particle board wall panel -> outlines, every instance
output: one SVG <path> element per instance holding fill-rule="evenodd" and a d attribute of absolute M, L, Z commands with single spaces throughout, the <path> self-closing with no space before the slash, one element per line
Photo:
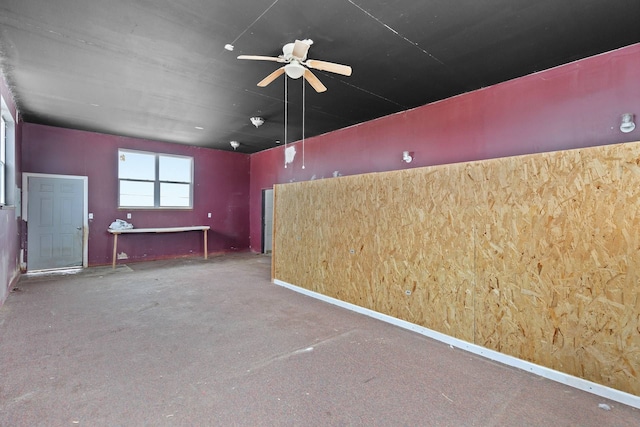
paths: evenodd
<path fill-rule="evenodd" d="M 339 179 L 290 184 L 286 186 L 276 186 L 278 202 L 275 214 L 277 224 L 286 221 L 285 232 L 276 233 L 276 243 L 280 249 L 275 266 L 275 277 L 320 293 L 371 308 L 374 292 L 364 292 L 362 288 L 370 285 L 373 268 L 373 259 L 370 253 L 377 237 L 375 232 L 376 218 L 370 213 L 376 210 L 376 181 L 370 177 L 365 176 L 359 181 Z"/>
<path fill-rule="evenodd" d="M 637 263 L 637 242 L 638 178 L 627 164 L 639 158 L 637 144 L 603 147 L 483 162 L 485 179 L 483 191 L 492 198 L 493 208 L 485 210 L 486 215 L 478 218 L 478 229 L 486 231 L 477 235 L 478 270 L 477 311 L 484 311 L 485 315 L 476 317 L 477 344 L 606 385 L 639 394 L 638 374 L 621 373 L 622 365 L 629 365 L 635 372 L 640 365 L 638 331 L 638 311 L 619 302 L 625 294 L 634 302 L 638 297 L 638 280 L 624 280 L 629 271 L 629 259 Z M 500 175 L 510 175 L 513 181 L 512 186 L 504 187 Z M 636 328 L 635 338 L 629 332 Z"/>
<path fill-rule="evenodd" d="M 446 168 L 440 168 L 440 175 L 428 170 L 410 170 L 382 174 L 378 180 L 384 184 L 378 195 L 377 224 L 376 232 L 379 237 L 375 250 L 376 259 L 374 283 L 381 298 L 376 298 L 375 310 L 469 341 L 473 341 L 473 271 L 472 218 L 475 212 L 466 205 L 465 185 L 459 185 L 466 180 L 463 169 L 458 165 L 452 165 Z"/>
<path fill-rule="evenodd" d="M 640 396 L 640 143 L 631 143 L 577 150 L 346 177 L 277 186 L 274 273 L 278 279 L 417 324 L 510 355 Z"/>
<path fill-rule="evenodd" d="M 456 231 L 467 218 L 460 214 L 466 207 L 460 206 L 465 197 L 454 194 L 461 172 L 451 169 L 455 179 L 444 181 L 433 180 L 429 175 L 408 171 L 398 177 L 388 174 L 359 176 L 357 180 L 342 178 L 306 185 L 302 195 L 295 186 L 283 186 L 299 195 L 285 204 L 278 204 L 277 214 L 291 211 L 291 206 L 297 206 L 293 221 L 276 245 L 287 250 L 278 250 L 278 260 L 287 257 L 292 263 L 276 263 L 276 277 L 314 291 L 438 330 L 466 340 L 473 340 L 473 257 L 471 228 L 461 234 Z M 336 201 L 335 205 L 323 207 L 316 204 L 317 200 Z M 304 273 L 298 278 L 294 265 L 301 266 Z M 280 188 L 277 194 L 278 201 L 285 192 Z M 307 253 L 315 247 L 317 258 Z M 294 241 L 292 234 L 305 236 Z M 318 215 L 312 213 L 320 209 L 325 213 Z M 473 215 L 473 210 L 466 208 L 468 215 Z M 302 257 L 305 261 L 295 262 Z"/>

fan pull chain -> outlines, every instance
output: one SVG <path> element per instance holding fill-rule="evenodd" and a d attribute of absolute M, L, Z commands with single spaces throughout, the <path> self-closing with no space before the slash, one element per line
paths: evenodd
<path fill-rule="evenodd" d="M 302 169 L 305 169 L 305 103 L 306 105 L 305 98 L 305 91 L 306 83 L 305 85 L 305 80 L 303 77 L 302 82 L 303 107 L 302 126 Z"/>

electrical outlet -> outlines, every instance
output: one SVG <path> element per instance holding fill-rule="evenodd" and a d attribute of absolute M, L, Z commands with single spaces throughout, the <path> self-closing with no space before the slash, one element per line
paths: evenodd
<path fill-rule="evenodd" d="M 131 219 L 132 215 L 131 217 L 131 213 L 127 213 L 126 216 L 127 219 Z"/>
<path fill-rule="evenodd" d="M 212 214 L 210 213 L 207 214 L 209 219 L 210 218 L 212 217 Z"/>
<path fill-rule="evenodd" d="M 93 213 L 89 213 L 88 215 L 88 219 L 91 220 L 95 219 L 94 218 L 94 214 Z"/>

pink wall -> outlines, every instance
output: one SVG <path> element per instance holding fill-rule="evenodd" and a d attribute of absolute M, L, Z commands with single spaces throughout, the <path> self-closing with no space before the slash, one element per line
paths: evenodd
<path fill-rule="evenodd" d="M 11 287 L 16 283 L 19 276 L 19 256 L 20 228 L 19 211 L 14 207 L 3 207 L 0 211 L 0 306 L 4 302 Z M 15 170 L 16 182 L 20 187 L 20 182 L 19 178 L 21 174 L 20 161 L 21 155 L 20 151 L 21 123 L 16 123 L 15 128 L 15 135 L 16 147 L 14 163 L 16 166 Z M 16 109 L 14 100 L 3 77 L 0 74 L 0 92 L 8 107 L 12 117 L 16 120 Z"/>
<path fill-rule="evenodd" d="M 248 249 L 248 230 L 249 156 L 245 154 L 94 133 L 25 123 L 23 130 L 23 172 L 88 176 L 89 195 L 88 200 L 89 212 L 94 214 L 94 219 L 90 221 L 89 246 L 89 265 L 110 264 L 113 238 L 106 230 L 112 221 L 117 218 L 126 219 L 126 212 L 132 213 L 131 221 L 137 228 L 202 225 L 210 225 L 209 248 L 210 253 Z M 118 210 L 117 205 L 117 151 L 120 148 L 194 156 L 194 210 Z M 165 258 L 203 252 L 202 232 L 145 234 L 123 236 L 118 243 L 118 252 L 125 252 L 132 261 Z M 206 218 L 211 211 L 212 219 Z"/>
<path fill-rule="evenodd" d="M 261 191 L 278 183 L 333 177 L 334 172 L 347 175 L 476 160 L 640 140 L 640 127 L 626 135 L 619 131 L 620 115 L 626 112 L 634 113 L 638 122 L 640 110 L 640 43 L 624 48 L 400 113 L 309 139 L 305 140 L 305 169 L 302 169 L 302 146 L 297 142 L 295 162 L 284 169 L 283 146 L 251 155 L 250 224 L 251 249 L 259 252 L 261 245 Z M 401 159 L 404 150 L 415 152 L 415 160 L 410 164 L 403 163 Z"/>

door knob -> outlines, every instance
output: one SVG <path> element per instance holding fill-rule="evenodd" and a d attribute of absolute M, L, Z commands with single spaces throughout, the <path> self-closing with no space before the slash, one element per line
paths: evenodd
<path fill-rule="evenodd" d="M 78 226 L 80 227 L 76 227 L 78 231 L 79 230 L 82 230 L 82 227 Z"/>

